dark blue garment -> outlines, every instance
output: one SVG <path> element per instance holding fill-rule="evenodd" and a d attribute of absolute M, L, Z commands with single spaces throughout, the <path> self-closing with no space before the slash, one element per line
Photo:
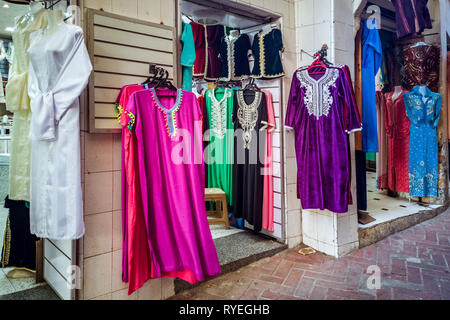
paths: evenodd
<path fill-rule="evenodd" d="M 367 210 L 367 194 L 366 171 L 366 154 L 359 150 L 355 150 L 355 156 L 356 176 L 357 198 L 357 206 L 358 210 L 363 210 L 363 211 Z"/>
<path fill-rule="evenodd" d="M 254 37 L 252 46 L 252 50 L 255 62 L 253 66 L 252 75 L 253 78 L 268 80 L 282 77 L 285 75 L 282 64 L 280 51 L 283 51 L 283 47 L 282 34 L 280 30 L 276 28 L 264 33 L 257 33 Z"/>
<path fill-rule="evenodd" d="M 382 48 L 379 33 L 374 19 L 372 24 L 368 20 L 363 22 L 362 45 L 362 152 L 378 152 L 377 118 L 376 108 L 375 77 L 382 63 Z M 368 24 L 371 24 L 369 29 Z"/>
<path fill-rule="evenodd" d="M 223 36 L 219 49 L 219 55 L 222 67 L 221 71 L 220 80 L 226 81 L 235 80 L 240 80 L 243 78 L 248 78 L 250 75 L 250 71 L 248 55 L 251 49 L 250 40 L 248 34 L 241 34 L 237 39 L 233 39 L 229 36 Z"/>

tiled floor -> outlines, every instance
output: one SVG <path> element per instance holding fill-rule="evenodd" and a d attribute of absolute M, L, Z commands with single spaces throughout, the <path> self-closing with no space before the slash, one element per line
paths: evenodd
<path fill-rule="evenodd" d="M 226 229 L 224 225 L 220 224 L 221 225 L 210 225 L 210 228 L 213 239 L 216 239 L 224 237 L 238 233 L 243 232 L 245 232 L 246 231 L 241 229 L 235 228 L 230 226 L 230 229 Z"/>
<path fill-rule="evenodd" d="M 381 191 L 376 188 L 376 172 L 367 172 L 367 210 L 372 217 L 376 219 L 376 220 L 368 224 L 358 226 L 361 228 L 367 228 L 391 220 L 401 217 L 415 214 L 422 210 L 438 208 L 440 205 L 422 204 L 400 197 L 396 198 L 388 196 L 386 191 Z"/>
<path fill-rule="evenodd" d="M 274 256 L 260 260 L 236 271 L 206 282 L 195 288 L 182 292 L 173 298 L 182 300 L 199 299 L 223 300 L 234 299 L 332 299 L 377 299 L 381 300 L 398 299 L 450 299 L 450 210 L 439 216 L 393 235 L 375 244 L 368 246 L 349 255 L 338 259 L 320 253 L 304 256 L 297 253 L 298 248 L 286 250 Z M 380 268 L 380 289 L 368 289 L 367 280 L 369 276 L 366 272 L 368 267 L 374 265 Z"/>

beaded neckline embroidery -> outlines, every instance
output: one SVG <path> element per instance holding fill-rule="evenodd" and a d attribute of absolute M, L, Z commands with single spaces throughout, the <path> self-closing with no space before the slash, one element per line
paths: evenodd
<path fill-rule="evenodd" d="M 155 104 L 157 105 L 158 109 L 164 113 L 165 120 L 165 124 L 168 135 L 172 138 L 176 136 L 177 132 L 177 128 L 176 113 L 180 107 L 182 102 L 182 96 L 183 94 L 181 89 L 177 89 L 177 99 L 175 104 L 169 109 L 165 108 L 161 103 L 157 97 L 155 89 L 151 87 L 152 96 Z"/>
<path fill-rule="evenodd" d="M 243 130 L 242 136 L 244 143 L 244 149 L 250 149 L 250 145 L 252 138 L 252 133 L 256 125 L 258 117 L 258 107 L 261 101 L 261 92 L 256 91 L 253 102 L 249 105 L 247 105 L 244 99 L 243 91 L 238 91 L 238 104 L 239 106 L 237 114 L 239 122 Z"/>
<path fill-rule="evenodd" d="M 227 115 L 227 99 L 231 97 L 232 92 L 226 89 L 225 90 L 223 98 L 219 102 L 215 95 L 215 89 L 208 91 L 208 95 L 211 99 L 212 104 L 211 109 L 212 116 L 211 119 L 211 129 L 214 133 L 216 138 L 222 139 L 225 135 L 226 131 Z"/>
<path fill-rule="evenodd" d="M 316 80 L 310 76 L 307 69 L 298 70 L 296 73 L 298 79 L 301 87 L 305 88 L 304 101 L 304 105 L 306 106 L 309 115 L 314 115 L 318 119 L 322 116 L 328 116 L 330 108 L 334 101 L 334 100 L 329 87 L 336 87 L 336 81 L 339 75 L 339 71 L 336 69 L 327 68 L 324 75 L 320 78 Z"/>

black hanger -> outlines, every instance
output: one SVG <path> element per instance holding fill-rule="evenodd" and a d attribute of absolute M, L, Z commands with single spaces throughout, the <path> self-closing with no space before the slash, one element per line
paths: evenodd
<path fill-rule="evenodd" d="M 220 80 L 216 80 L 215 82 L 216 88 L 231 88 L 228 82 L 226 81 Z"/>
<path fill-rule="evenodd" d="M 257 86 L 255 82 L 255 78 L 250 78 L 249 82 L 247 84 L 244 88 L 243 90 L 245 91 L 246 90 L 257 91 L 261 91 L 259 87 Z"/>
<path fill-rule="evenodd" d="M 320 56 L 320 60 L 327 66 L 329 66 L 333 64 L 326 59 L 328 49 L 328 45 L 327 44 L 323 44 L 320 51 L 317 52 L 316 55 L 319 54 Z"/>
<path fill-rule="evenodd" d="M 173 90 L 177 90 L 177 89 L 172 83 L 169 79 L 168 81 L 169 72 L 165 69 L 161 69 L 164 71 L 164 75 L 162 79 L 155 85 L 155 88 L 167 88 Z"/>
<path fill-rule="evenodd" d="M 147 84 L 149 87 L 156 83 L 161 79 L 162 75 L 161 70 L 162 72 L 162 69 L 153 64 L 150 64 L 149 69 L 150 76 L 143 82 L 143 84 Z"/>

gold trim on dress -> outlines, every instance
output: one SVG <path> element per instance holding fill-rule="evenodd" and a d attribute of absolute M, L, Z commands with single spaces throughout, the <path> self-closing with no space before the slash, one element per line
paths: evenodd
<path fill-rule="evenodd" d="M 3 245 L 3 251 L 2 260 L 1 262 L 2 268 L 8 267 L 10 255 L 11 241 L 11 233 L 10 224 L 9 213 L 8 215 L 5 230 Z"/>
<path fill-rule="evenodd" d="M 270 30 L 264 33 L 260 34 L 258 34 L 259 38 L 258 37 L 260 52 L 260 57 L 259 61 L 260 69 L 260 73 L 261 74 L 257 75 L 250 76 L 256 79 L 265 78 L 276 78 L 284 76 L 285 74 L 284 70 L 280 73 L 273 75 L 267 75 L 265 71 L 265 58 L 264 41 L 264 37 L 268 34 L 274 30 L 278 30 L 277 29 L 271 28 Z"/>

